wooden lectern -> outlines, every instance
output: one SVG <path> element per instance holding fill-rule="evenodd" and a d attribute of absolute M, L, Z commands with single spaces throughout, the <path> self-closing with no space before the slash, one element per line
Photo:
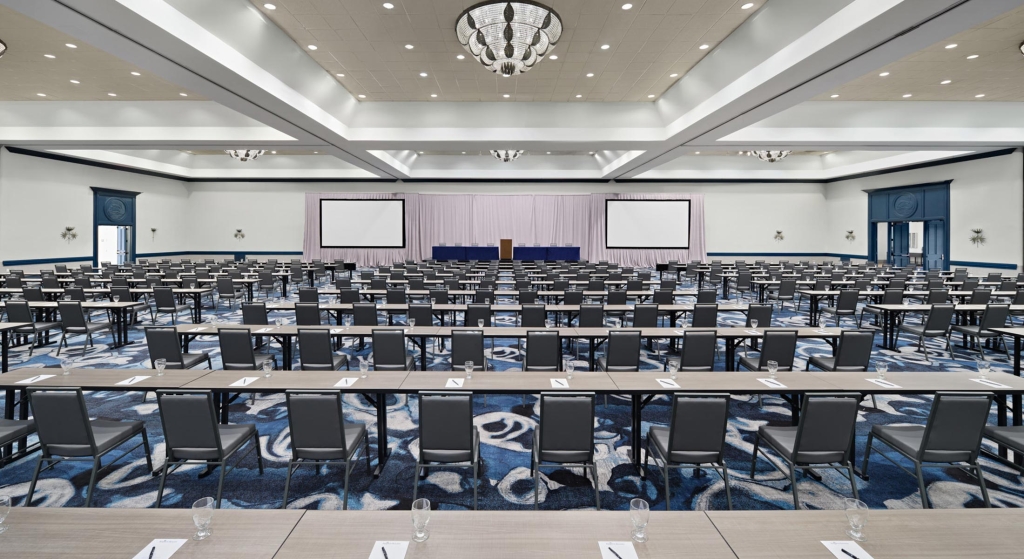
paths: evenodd
<path fill-rule="evenodd" d="M 513 247 L 511 239 L 501 239 L 499 246 L 499 255 L 500 259 L 505 260 L 511 260 L 513 256 Z"/>

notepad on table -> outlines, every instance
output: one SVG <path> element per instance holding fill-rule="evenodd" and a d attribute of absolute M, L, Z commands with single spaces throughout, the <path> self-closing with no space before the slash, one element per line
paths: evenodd
<path fill-rule="evenodd" d="M 408 549 L 409 541 L 376 541 L 374 544 L 368 559 L 404 559 Z"/>
<path fill-rule="evenodd" d="M 36 376 L 16 382 L 15 384 L 32 384 L 55 376 L 57 375 L 36 375 Z"/>
<path fill-rule="evenodd" d="M 638 559 L 638 556 L 631 541 L 599 541 L 598 544 L 601 554 L 602 559 Z"/>
<path fill-rule="evenodd" d="M 552 388 L 569 388 L 569 383 L 567 379 L 558 379 L 552 378 L 550 380 Z"/>
<path fill-rule="evenodd" d="M 132 385 L 140 382 L 146 379 L 150 378 L 150 376 L 145 376 L 139 375 L 141 376 L 134 376 L 124 380 L 115 384 L 120 385 Z"/>
<path fill-rule="evenodd" d="M 875 379 L 870 378 L 866 379 L 866 380 L 884 388 L 900 388 L 902 387 L 891 382 L 885 380 L 874 378 Z"/>
<path fill-rule="evenodd" d="M 976 378 L 971 380 L 991 387 L 998 388 L 1010 388 L 1009 386 L 987 379 Z"/>
<path fill-rule="evenodd" d="M 152 559 L 169 559 L 181 547 L 189 540 L 185 539 L 154 539 L 133 557 L 133 559 L 148 559 L 152 556 Z"/>
<path fill-rule="evenodd" d="M 242 387 L 247 386 L 258 380 L 259 377 L 244 377 L 229 385 L 233 387 Z"/>
<path fill-rule="evenodd" d="M 857 559 L 874 559 L 871 555 L 862 548 L 854 541 L 823 541 L 821 542 L 837 559 L 850 559 L 854 556 Z"/>
<path fill-rule="evenodd" d="M 655 379 L 663 388 L 681 388 L 674 380 L 668 379 Z"/>
<path fill-rule="evenodd" d="M 448 378 L 446 383 L 445 388 L 459 388 L 463 387 L 464 379 L 458 378 Z"/>
<path fill-rule="evenodd" d="M 336 387 L 349 387 L 353 385 L 358 379 L 354 377 L 347 377 L 342 379 L 333 386 Z"/>
<path fill-rule="evenodd" d="M 786 388 L 786 385 L 776 380 L 768 378 L 758 378 L 757 380 L 770 387 L 775 388 Z"/>

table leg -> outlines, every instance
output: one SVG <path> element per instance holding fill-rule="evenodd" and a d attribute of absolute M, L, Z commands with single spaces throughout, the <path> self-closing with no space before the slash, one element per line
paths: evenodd
<path fill-rule="evenodd" d="M 15 390 L 10 389 L 6 391 L 4 414 L 4 418 L 10 420 L 14 420 L 14 413 L 15 399 L 16 395 Z M 13 450 L 13 444 L 8 444 L 3 447 L 3 456 L 10 456 Z"/>
<path fill-rule="evenodd" d="M 248 299 L 250 302 L 254 301 L 254 285 L 252 282 L 248 282 L 247 285 L 247 289 Z"/>
<path fill-rule="evenodd" d="M 378 462 L 373 474 L 374 478 L 379 478 L 383 468 L 387 462 L 391 453 L 388 443 L 387 422 L 387 394 L 383 393 L 377 393 L 376 397 L 378 441 L 377 445 L 378 457 Z"/>
<path fill-rule="evenodd" d="M 427 359 L 426 354 L 427 336 L 421 336 L 421 345 L 420 349 L 421 353 L 421 370 L 427 371 Z"/>
<path fill-rule="evenodd" d="M 280 342 L 282 346 L 282 359 L 283 361 L 282 366 L 283 370 L 291 370 L 292 366 L 292 341 L 291 336 L 286 335 L 281 338 Z"/>
<path fill-rule="evenodd" d="M 1012 418 L 1014 426 L 1019 426 L 1023 424 L 1022 411 L 1022 394 L 1017 393 L 1012 395 Z M 1021 348 L 1021 338 L 1018 336 L 1014 336 L 1014 374 L 1019 377 L 1021 372 L 1021 360 L 1020 356 Z M 1014 461 L 1019 466 L 1024 464 L 1024 455 L 1015 452 Z"/>
<path fill-rule="evenodd" d="M 634 393 L 631 397 L 632 414 L 631 437 L 631 455 L 634 466 L 639 470 L 642 466 L 641 457 L 642 419 L 641 414 L 642 410 L 641 399 L 641 395 Z"/>
<path fill-rule="evenodd" d="M 736 341 L 731 338 L 725 338 L 725 371 L 734 371 L 735 353 Z"/>
<path fill-rule="evenodd" d="M 0 332 L 0 373 L 5 373 L 9 371 L 9 333 L 6 329 Z M 1019 362 L 1018 364 L 1018 376 L 1019 374 Z"/>
<path fill-rule="evenodd" d="M 588 339 L 589 345 L 589 354 L 588 358 L 589 362 L 589 370 L 594 372 L 595 368 L 595 338 L 592 337 Z"/>
<path fill-rule="evenodd" d="M 221 424 L 227 425 L 229 417 L 229 406 L 230 394 L 226 392 L 221 392 L 223 393 L 219 393 L 220 405 L 221 419 Z"/>

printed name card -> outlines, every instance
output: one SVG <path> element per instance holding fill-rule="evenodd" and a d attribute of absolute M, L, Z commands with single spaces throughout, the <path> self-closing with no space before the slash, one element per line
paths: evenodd
<path fill-rule="evenodd" d="M 235 387 L 242 387 L 247 386 L 258 380 L 259 377 L 244 377 L 228 386 Z"/>
<path fill-rule="evenodd" d="M 118 385 L 132 385 L 140 382 L 146 379 L 150 378 L 150 376 L 135 376 L 116 383 Z"/>
<path fill-rule="evenodd" d="M 854 541 L 824 541 L 820 542 L 838 559 L 873 559 L 873 557 L 862 548 Z"/>
<path fill-rule="evenodd" d="M 786 388 L 786 385 L 776 380 L 768 378 L 758 378 L 757 380 L 768 386 L 772 388 Z"/>
<path fill-rule="evenodd" d="M 465 379 L 457 378 L 448 378 L 446 383 L 445 388 L 462 388 L 464 383 Z"/>
<path fill-rule="evenodd" d="M 556 379 L 552 378 L 550 380 L 552 388 L 569 388 L 569 383 L 567 379 Z"/>
<path fill-rule="evenodd" d="M 602 559 L 639 559 L 631 541 L 599 541 L 598 543 Z"/>
<path fill-rule="evenodd" d="M 880 379 L 874 378 L 868 378 L 866 380 L 884 388 L 901 388 L 900 386 L 888 381 Z"/>
<path fill-rule="evenodd" d="M 1011 388 L 1007 385 L 1003 384 L 987 379 L 984 379 L 976 378 L 971 380 L 991 387 L 998 388 Z"/>
<path fill-rule="evenodd" d="M 376 541 L 369 555 L 369 559 L 404 559 L 408 549 L 409 541 Z"/>
<path fill-rule="evenodd" d="M 187 539 L 154 539 L 133 557 L 133 559 L 148 559 L 152 556 L 152 559 L 168 559 L 172 557 L 176 551 L 188 541 Z"/>
<path fill-rule="evenodd" d="M 57 375 L 38 375 L 33 377 L 16 382 L 16 384 L 32 384 L 55 376 Z"/>
<path fill-rule="evenodd" d="M 663 388 L 681 388 L 674 380 L 668 379 L 655 379 Z"/>
<path fill-rule="evenodd" d="M 352 377 L 346 377 L 348 378 L 343 378 L 333 386 L 336 387 L 351 387 L 359 379 Z"/>

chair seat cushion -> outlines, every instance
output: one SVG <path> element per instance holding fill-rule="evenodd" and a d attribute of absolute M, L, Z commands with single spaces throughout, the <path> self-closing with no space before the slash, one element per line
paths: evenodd
<path fill-rule="evenodd" d="M 111 324 L 107 322 L 90 322 L 84 327 L 65 327 L 65 330 L 69 333 L 82 334 L 87 333 L 92 333 L 111 328 Z"/>
<path fill-rule="evenodd" d="M 460 462 L 470 462 L 473 454 L 471 450 L 440 450 L 436 449 L 432 450 L 425 449 L 421 449 L 420 454 L 421 462 L 455 463 Z"/>
<path fill-rule="evenodd" d="M 172 313 L 181 312 L 187 310 L 191 310 L 191 305 L 175 305 L 172 307 L 157 307 L 157 312 L 162 313 Z"/>
<path fill-rule="evenodd" d="M 590 462 L 592 455 L 589 450 L 542 450 L 539 454 L 539 462 L 549 462 L 565 464 Z"/>
<path fill-rule="evenodd" d="M 93 419 L 90 423 L 98 453 L 103 453 L 117 446 L 143 430 L 145 424 L 141 421 L 116 421 L 97 419 Z M 51 454 L 61 456 L 92 456 L 92 450 L 86 445 L 49 444 L 46 448 Z"/>
<path fill-rule="evenodd" d="M 986 426 L 984 430 L 984 435 L 993 440 L 1008 447 L 1016 449 L 1024 449 L 1024 427 L 1020 426 Z"/>
<path fill-rule="evenodd" d="M 361 442 L 366 434 L 366 429 L 364 424 L 360 423 L 344 423 L 344 432 L 347 455 L 345 449 L 337 448 L 295 448 L 294 453 L 297 458 L 313 460 L 346 460 L 358 451 Z"/>
<path fill-rule="evenodd" d="M 669 454 L 668 451 L 670 431 L 668 427 L 653 426 L 649 429 L 648 436 L 650 441 L 653 442 L 661 456 L 666 462 L 677 464 L 704 464 L 717 463 L 719 459 L 719 452 L 711 451 L 676 451 Z"/>
<path fill-rule="evenodd" d="M 835 361 L 836 361 L 834 357 L 825 357 L 813 356 L 808 360 L 809 364 L 814 366 L 822 370 L 829 371 L 833 371 L 835 368 Z"/>
<path fill-rule="evenodd" d="M 35 422 L 32 420 L 14 420 L 0 419 L 0 446 L 35 432 Z"/>
<path fill-rule="evenodd" d="M 793 449 L 795 445 L 798 426 L 761 426 L 758 430 L 759 436 L 764 439 L 780 454 L 788 460 L 792 461 L 793 453 Z"/>
<path fill-rule="evenodd" d="M 874 425 L 871 431 L 874 436 L 884 441 L 893 447 L 911 456 L 916 456 L 922 444 L 925 427 L 920 425 L 902 426 L 884 426 Z"/>
<path fill-rule="evenodd" d="M 186 369 L 194 367 L 205 361 L 205 362 L 209 363 L 209 358 L 208 354 L 204 352 L 205 353 L 194 353 L 182 354 L 183 365 Z"/>
<path fill-rule="evenodd" d="M 392 364 L 378 364 L 374 361 L 374 370 L 385 371 L 410 371 L 415 370 L 415 359 L 411 356 L 407 356 L 404 365 Z M 482 365 L 481 368 L 475 368 L 475 370 L 482 370 Z"/>
<path fill-rule="evenodd" d="M 333 354 L 333 362 L 334 370 L 339 370 L 342 366 L 347 366 L 349 362 L 349 357 L 345 354 Z"/>
<path fill-rule="evenodd" d="M 170 450 L 171 457 L 175 459 L 198 460 L 217 460 L 225 458 L 242 446 L 256 432 L 255 424 L 233 424 L 231 425 L 218 425 L 223 455 L 219 455 L 216 448 L 196 448 L 190 447 L 174 448 Z"/>
<path fill-rule="evenodd" d="M 60 322 L 34 322 L 32 326 L 27 326 L 15 329 L 15 332 L 20 333 L 25 333 L 42 332 L 60 329 L 62 326 Z"/>
<path fill-rule="evenodd" d="M 748 357 L 742 356 L 738 362 L 738 366 L 746 369 L 752 371 L 759 371 L 759 359 L 752 359 Z"/>
<path fill-rule="evenodd" d="M 904 323 L 899 326 L 899 330 L 911 333 L 915 335 L 920 336 L 924 334 L 925 330 L 924 325 L 914 324 L 908 324 Z"/>

